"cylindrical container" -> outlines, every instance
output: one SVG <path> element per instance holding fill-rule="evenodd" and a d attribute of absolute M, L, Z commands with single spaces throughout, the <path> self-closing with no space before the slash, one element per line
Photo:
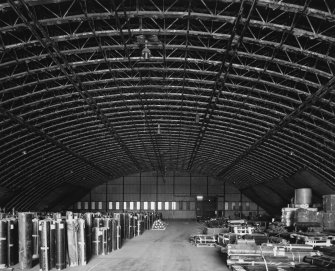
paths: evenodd
<path fill-rule="evenodd" d="M 74 219 L 73 214 L 73 212 L 71 211 L 66 211 L 66 220 L 73 220 Z"/>
<path fill-rule="evenodd" d="M 113 219 L 112 218 L 110 222 L 111 232 L 110 230 L 111 234 L 111 250 L 113 251 L 117 249 L 116 246 L 116 232 L 117 234 L 116 230 L 117 220 Z"/>
<path fill-rule="evenodd" d="M 129 239 L 130 237 L 130 216 L 129 214 L 125 214 L 125 230 L 124 228 L 125 232 L 125 238 Z"/>
<path fill-rule="evenodd" d="M 98 217 L 95 217 L 93 220 L 93 227 L 98 227 L 96 228 L 102 227 L 102 218 Z"/>
<path fill-rule="evenodd" d="M 53 213 L 52 218 L 53 216 L 53 219 L 57 221 L 57 220 L 61 220 L 62 218 L 61 213 Z"/>
<path fill-rule="evenodd" d="M 55 228 L 55 222 L 54 220 L 50 220 L 50 269 L 54 268 L 55 266 L 55 256 L 56 242 L 56 238 L 55 233 L 56 235 Z"/>
<path fill-rule="evenodd" d="M 8 266 L 12 266 L 18 263 L 18 227 L 17 220 L 15 219 L 8 219 L 7 236 L 7 241 L 8 239 L 7 246 L 8 244 L 7 255 L 7 262 Z"/>
<path fill-rule="evenodd" d="M 85 220 L 83 219 L 78 219 L 78 255 L 79 265 L 86 265 L 86 249 L 85 224 Z"/>
<path fill-rule="evenodd" d="M 33 230 L 32 234 L 33 244 L 32 242 L 33 256 L 32 254 L 33 259 L 35 259 L 39 258 L 39 222 L 38 218 L 34 218 L 32 221 L 33 225 L 32 232 Z"/>
<path fill-rule="evenodd" d="M 101 255 L 102 251 L 102 234 L 100 230 L 101 229 L 97 227 L 93 227 L 92 232 L 92 251 L 93 255 Z"/>
<path fill-rule="evenodd" d="M 51 270 L 50 265 L 50 221 L 48 220 L 41 220 L 39 223 L 39 237 L 40 251 L 39 256 L 40 270 L 45 271 Z"/>
<path fill-rule="evenodd" d="M 84 217 L 85 219 L 85 223 L 86 241 L 86 259 L 88 260 L 91 258 L 92 254 L 92 234 L 93 218 L 93 214 L 91 213 L 85 213 Z"/>
<path fill-rule="evenodd" d="M 106 228 L 107 234 L 107 249 L 106 254 L 110 253 L 111 251 L 112 253 L 112 220 L 109 218 L 104 218 L 103 221 L 103 227 Z"/>
<path fill-rule="evenodd" d="M 102 253 L 100 254 L 104 255 L 107 255 L 108 253 L 108 235 L 107 231 L 108 231 L 107 227 L 101 227 L 100 230 L 101 230 L 102 238 Z"/>
<path fill-rule="evenodd" d="M 1 219 L 0 222 L 0 268 L 4 268 L 8 266 L 7 261 L 8 260 L 7 255 L 7 251 L 8 247 L 7 242 L 8 221 L 5 219 Z"/>
<path fill-rule="evenodd" d="M 18 213 L 18 217 L 19 239 L 19 258 L 20 268 L 23 269 L 28 269 L 32 268 L 32 241 L 33 243 L 32 236 L 32 231 L 33 225 L 32 223 L 33 215 L 32 213 L 28 213 L 20 212 L 22 213 Z"/>
<path fill-rule="evenodd" d="M 63 221 L 57 221 L 55 225 L 55 237 L 56 241 L 55 258 L 55 265 L 57 270 L 61 270 L 66 268 L 66 256 L 65 227 L 65 222 Z"/>
<path fill-rule="evenodd" d="M 69 264 L 72 268 L 74 266 L 78 266 L 78 237 L 77 233 L 78 224 L 77 220 L 70 220 L 72 219 L 66 221 L 68 222 L 66 223 L 67 227 L 67 243 Z"/>
<path fill-rule="evenodd" d="M 312 202 L 312 189 L 310 188 L 298 188 L 300 189 L 295 189 L 295 205 L 297 205 L 300 207 L 304 205 L 306 205 L 308 208 Z"/>

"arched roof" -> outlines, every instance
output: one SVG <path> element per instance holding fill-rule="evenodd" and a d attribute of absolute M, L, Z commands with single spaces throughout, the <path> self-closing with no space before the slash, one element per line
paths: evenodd
<path fill-rule="evenodd" d="M 187 170 L 209 175 L 225 181 L 231 181 L 241 189 L 279 178 L 286 178 L 305 167 L 333 190 L 335 186 L 335 92 L 334 88 L 335 54 L 335 2 L 331 0 L 187 0 L 148 1 L 144 0 L 9 0 L 0 4 L 0 173 L 0 186 L 15 194 L 6 204 L 24 209 L 34 208 L 42 197 L 63 185 L 70 185 L 90 188 L 117 177 L 141 171 L 157 170 L 163 175 L 168 170 Z M 146 49 L 149 55 L 147 60 L 143 55 Z"/>

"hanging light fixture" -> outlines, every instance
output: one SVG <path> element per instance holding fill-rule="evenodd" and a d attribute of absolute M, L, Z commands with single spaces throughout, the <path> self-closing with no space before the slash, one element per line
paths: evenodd
<path fill-rule="evenodd" d="M 151 52 L 149 48 L 147 46 L 148 41 L 146 39 L 145 41 L 145 46 L 142 51 L 142 58 L 145 60 L 149 60 L 151 56 Z"/>

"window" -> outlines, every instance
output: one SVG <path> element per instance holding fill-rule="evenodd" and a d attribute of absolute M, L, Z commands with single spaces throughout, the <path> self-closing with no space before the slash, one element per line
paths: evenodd
<path fill-rule="evenodd" d="M 150 202 L 150 208 L 151 210 L 155 210 L 155 202 Z"/>
<path fill-rule="evenodd" d="M 129 202 L 129 208 L 130 210 L 134 210 L 134 202 Z"/>
<path fill-rule="evenodd" d="M 183 210 L 183 201 L 179 201 L 179 210 Z"/>
<path fill-rule="evenodd" d="M 165 210 L 169 210 L 169 202 L 165 202 L 164 210 L 165 208 Z"/>
<path fill-rule="evenodd" d="M 144 202 L 143 205 L 144 203 L 143 208 L 144 210 L 148 210 L 148 202 Z"/>
<path fill-rule="evenodd" d="M 82 206 L 81 202 L 77 202 L 77 208 L 79 211 L 82 207 Z"/>
<path fill-rule="evenodd" d="M 98 202 L 98 209 L 100 209 L 101 211 L 102 207 L 102 202 Z"/>
<path fill-rule="evenodd" d="M 162 202 L 158 202 L 157 204 L 157 208 L 158 210 L 162 210 Z"/>
<path fill-rule="evenodd" d="M 176 202 L 172 202 L 172 210 L 176 210 Z"/>
<path fill-rule="evenodd" d="M 115 202 L 115 209 L 118 210 L 120 209 L 120 202 Z"/>
<path fill-rule="evenodd" d="M 223 203 L 225 204 L 225 210 L 229 210 L 229 203 L 227 202 Z"/>
<path fill-rule="evenodd" d="M 124 202 L 123 205 L 123 209 L 126 210 L 127 208 L 127 202 Z"/>
<path fill-rule="evenodd" d="M 136 202 L 136 209 L 139 210 L 141 209 L 141 203 L 140 202 Z"/>
<path fill-rule="evenodd" d="M 93 202 L 95 201 L 91 202 L 91 209 L 95 209 L 95 202 Z"/>
<path fill-rule="evenodd" d="M 84 202 L 84 209 L 89 209 L 89 208 L 88 205 L 89 207 L 88 202 Z"/>
<path fill-rule="evenodd" d="M 109 202 L 108 209 L 111 209 L 109 210 L 113 209 L 113 202 Z"/>

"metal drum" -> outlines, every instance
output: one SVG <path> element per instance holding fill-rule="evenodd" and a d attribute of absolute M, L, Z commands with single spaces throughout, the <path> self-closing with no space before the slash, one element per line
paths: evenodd
<path fill-rule="evenodd" d="M 85 228 L 85 220 L 83 219 L 78 219 L 78 226 L 79 224 L 78 231 L 78 255 L 79 265 L 86 265 L 86 247 Z"/>
<path fill-rule="evenodd" d="M 57 270 L 61 270 L 66 268 L 66 253 L 65 230 L 66 226 L 64 221 L 57 221 L 55 226 L 55 237 L 56 241 L 55 258 L 55 262 L 56 268 Z"/>
<path fill-rule="evenodd" d="M 40 249 L 39 257 L 40 269 L 42 271 L 47 271 L 51 269 L 50 264 L 50 224 L 51 224 L 49 220 L 43 220 L 39 222 L 39 229 Z"/>
<path fill-rule="evenodd" d="M 295 203 L 296 207 L 303 207 L 308 208 L 312 202 L 312 189 L 310 188 L 301 188 L 295 190 Z"/>
<path fill-rule="evenodd" d="M 32 251 L 33 253 L 32 245 L 33 239 L 32 241 L 33 225 L 32 221 L 33 217 L 33 213 L 18 213 L 18 217 L 19 237 L 19 256 L 20 268 L 23 269 L 28 269 L 32 268 Z"/>
<path fill-rule="evenodd" d="M 18 241 L 17 243 L 18 237 L 18 224 L 16 219 L 8 219 L 8 223 L 7 240 L 8 249 L 7 250 L 7 258 L 8 258 L 7 262 L 8 266 L 12 266 L 18 263 Z"/>
<path fill-rule="evenodd" d="M 0 219 L 0 268 L 5 268 L 7 265 L 7 232 L 8 222 L 6 219 L 2 219 L 1 221 Z"/>

